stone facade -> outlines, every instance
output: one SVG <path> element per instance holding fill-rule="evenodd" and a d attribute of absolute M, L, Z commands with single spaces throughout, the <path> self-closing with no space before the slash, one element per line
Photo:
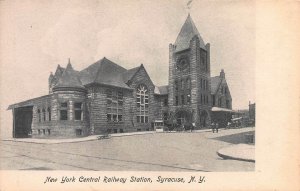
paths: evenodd
<path fill-rule="evenodd" d="M 183 126 L 187 124 L 193 124 L 197 129 L 209 127 L 211 119 L 211 109 L 215 104 L 214 100 L 221 100 L 219 107 L 231 108 L 232 101 L 223 70 L 223 79 L 216 84 L 216 80 L 212 81 L 210 70 L 210 43 L 205 44 L 190 16 L 188 16 L 174 44 L 169 44 L 169 80 L 167 86 L 155 86 L 143 65 L 128 70 L 105 58 L 98 61 L 81 71 L 73 70 L 70 60 L 66 68 L 58 66 L 54 74 L 49 75 L 49 95 L 19 103 L 9 106 L 13 110 L 14 122 L 14 137 L 59 138 L 76 137 L 107 133 L 117 133 L 154 130 L 153 124 L 155 120 L 167 121 L 173 116 L 176 120 L 177 125 Z M 226 91 L 224 100 L 229 100 L 229 103 L 223 101 L 223 91 Z M 19 125 L 27 123 L 26 128 Z M 224 86 L 228 91 L 224 90 Z"/>

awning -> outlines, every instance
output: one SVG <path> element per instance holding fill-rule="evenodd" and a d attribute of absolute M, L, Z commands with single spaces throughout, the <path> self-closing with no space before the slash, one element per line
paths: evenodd
<path fill-rule="evenodd" d="M 237 118 L 233 118 L 232 121 L 242 120 L 241 119 L 243 118 L 241 117 Z"/>
<path fill-rule="evenodd" d="M 229 109 L 217 107 L 212 107 L 212 110 L 210 111 L 215 112 L 222 112 L 220 111 L 224 112 L 237 113 L 236 111 Z"/>
<path fill-rule="evenodd" d="M 14 108 L 25 107 L 30 106 L 34 106 L 34 103 L 38 100 L 45 99 L 49 99 L 51 95 L 46 95 L 44 96 L 43 96 L 31 99 L 21 102 L 14 104 L 8 106 L 7 110 L 13 109 Z"/>

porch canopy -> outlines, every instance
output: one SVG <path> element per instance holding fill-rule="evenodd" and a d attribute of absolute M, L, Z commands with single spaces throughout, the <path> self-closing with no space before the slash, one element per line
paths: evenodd
<path fill-rule="evenodd" d="M 239 112 L 230 109 L 217 107 L 212 107 L 211 111 L 214 112 L 226 112 L 233 113 L 237 113 Z"/>

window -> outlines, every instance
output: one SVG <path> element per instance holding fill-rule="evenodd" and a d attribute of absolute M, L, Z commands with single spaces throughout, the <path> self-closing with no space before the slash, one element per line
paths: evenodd
<path fill-rule="evenodd" d="M 37 111 L 38 117 L 38 121 L 41 122 L 41 113 L 39 108 Z"/>
<path fill-rule="evenodd" d="M 48 129 L 48 135 L 52 134 L 51 133 L 50 129 Z"/>
<path fill-rule="evenodd" d="M 124 133 L 124 130 L 122 129 L 120 129 L 120 133 Z"/>
<path fill-rule="evenodd" d="M 181 95 L 181 104 L 184 105 L 185 103 L 184 95 Z"/>
<path fill-rule="evenodd" d="M 203 80 L 201 78 L 200 83 L 201 90 L 203 87 Z"/>
<path fill-rule="evenodd" d="M 226 100 L 226 108 L 230 109 L 230 101 L 228 100 Z"/>
<path fill-rule="evenodd" d="M 177 107 L 178 103 L 178 96 L 175 96 L 175 104 Z"/>
<path fill-rule="evenodd" d="M 82 134 L 82 129 L 76 129 L 76 136 L 81 136 Z"/>
<path fill-rule="evenodd" d="M 113 133 L 117 133 L 117 129 L 113 129 Z"/>
<path fill-rule="evenodd" d="M 186 85 L 187 89 L 191 89 L 191 80 L 188 78 L 186 81 Z"/>
<path fill-rule="evenodd" d="M 43 129 L 43 135 L 45 135 L 45 129 Z"/>
<path fill-rule="evenodd" d="M 215 95 L 213 95 L 212 98 L 212 105 L 215 106 Z"/>
<path fill-rule="evenodd" d="M 178 91 L 178 83 L 179 82 L 175 81 L 175 90 Z"/>
<path fill-rule="evenodd" d="M 168 106 L 168 98 L 165 98 L 164 101 L 164 106 Z"/>
<path fill-rule="evenodd" d="M 38 129 L 38 135 L 42 134 L 41 133 L 40 129 Z"/>
<path fill-rule="evenodd" d="M 107 95 L 107 120 L 108 122 L 112 121 L 114 122 L 118 122 L 122 121 L 123 109 L 123 92 L 109 89 L 108 88 L 106 93 Z"/>
<path fill-rule="evenodd" d="M 168 118 L 168 113 L 164 112 L 166 113 L 163 113 L 163 119 L 165 122 Z"/>
<path fill-rule="evenodd" d="M 190 92 L 188 92 L 186 100 L 187 100 L 187 104 L 190 104 L 191 102 L 191 96 Z"/>
<path fill-rule="evenodd" d="M 45 109 L 42 109 L 43 119 L 43 121 L 46 121 L 46 113 Z"/>
<path fill-rule="evenodd" d="M 48 120 L 51 121 L 51 108 L 49 107 L 47 108 L 48 116 Z M 49 132 L 50 132 L 50 131 L 49 130 Z"/>
<path fill-rule="evenodd" d="M 147 87 L 144 85 L 139 85 L 137 89 L 136 98 L 137 96 L 137 122 L 142 123 L 148 123 L 148 116 L 149 100 L 149 96 Z"/>
<path fill-rule="evenodd" d="M 208 85 L 208 81 L 206 81 L 206 87 L 207 91 L 209 86 Z"/>
<path fill-rule="evenodd" d="M 68 120 L 68 116 L 67 107 L 68 106 L 67 102 L 64 102 L 60 104 L 60 120 Z"/>
<path fill-rule="evenodd" d="M 83 106 L 82 102 L 75 102 L 74 104 L 74 108 L 75 112 L 74 110 L 75 117 L 75 120 L 82 120 L 82 104 Z"/>

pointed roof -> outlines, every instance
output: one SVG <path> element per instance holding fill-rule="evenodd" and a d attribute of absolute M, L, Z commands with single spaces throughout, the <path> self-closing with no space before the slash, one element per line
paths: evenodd
<path fill-rule="evenodd" d="M 219 86 L 222 81 L 223 80 L 219 77 L 221 76 L 213 76 L 215 77 L 211 77 L 211 94 L 215 94 L 217 91 Z"/>
<path fill-rule="evenodd" d="M 104 58 L 91 65 L 85 69 L 79 72 L 79 76 L 84 86 L 85 85 L 92 83 L 97 83 L 107 85 L 115 86 L 125 88 L 129 88 L 129 87 L 124 81 L 124 79 L 123 74 L 128 71 L 124 68 L 109 60 L 104 57 Z"/>
<path fill-rule="evenodd" d="M 124 82 L 127 83 L 131 78 L 132 80 L 132 78 L 135 74 L 140 68 L 142 66 L 139 66 L 128 70 L 123 74 Z"/>
<path fill-rule="evenodd" d="M 57 68 L 55 72 L 54 76 L 58 78 L 61 76 L 65 69 L 65 68 L 62 67 L 58 64 Z"/>
<path fill-rule="evenodd" d="M 56 84 L 54 88 L 71 88 L 69 87 L 76 88 L 84 88 L 78 74 L 72 67 L 71 63 L 68 63 L 68 64 L 62 75 L 59 79 L 58 83 Z"/>
<path fill-rule="evenodd" d="M 179 51 L 184 50 L 189 48 L 191 39 L 195 36 L 198 36 L 200 43 L 200 47 L 204 49 L 206 49 L 205 46 L 205 44 L 192 19 L 190 15 L 190 13 L 187 18 L 180 31 L 179 35 L 178 35 L 174 45 L 176 45 L 176 51 Z"/>

